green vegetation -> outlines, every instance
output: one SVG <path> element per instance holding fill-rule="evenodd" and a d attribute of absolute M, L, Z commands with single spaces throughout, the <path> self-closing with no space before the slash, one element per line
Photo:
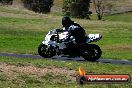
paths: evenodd
<path fill-rule="evenodd" d="M 37 48 L 43 39 L 46 33 L 50 30 L 54 28 L 60 28 L 61 26 L 61 18 L 60 16 L 44 15 L 40 15 L 36 16 L 37 14 L 32 15 L 28 14 L 18 14 L 21 15 L 20 17 L 16 14 L 12 13 L 15 15 L 11 17 L 9 17 L 9 12 L 7 16 L 0 16 L 0 39 L 1 37 L 0 43 L 1 41 L 0 48 L 0 52 L 15 53 L 20 53 L 37 54 Z M 132 36 L 131 34 L 132 30 L 132 26 L 128 17 L 125 18 L 125 20 L 124 22 L 122 18 L 122 21 L 114 21 L 112 20 L 114 16 L 113 14 L 111 17 L 111 21 L 108 21 L 110 17 L 110 15 L 108 19 L 107 16 L 105 21 L 101 21 L 91 20 L 92 21 L 87 20 L 73 19 L 83 27 L 84 27 L 87 33 L 99 33 L 103 35 L 103 39 L 96 43 L 97 44 L 100 46 L 103 52 L 102 58 L 121 59 L 126 59 L 131 60 L 132 54 L 131 55 L 132 49 L 131 44 L 132 46 L 132 39 L 131 41 Z M 131 14 L 130 12 L 129 16 Z"/>
<path fill-rule="evenodd" d="M 51 29 L 51 25 L 56 24 L 54 20 L 52 22 L 52 20 L 48 18 L 44 20 L 38 19 L 28 19 L 18 18 L 4 17 L 0 17 L 0 39 L 1 37 L 0 43 L 1 41 L 0 48 L 1 46 L 0 51 L 3 52 L 24 53 L 37 53 L 37 48 L 40 43 L 43 39 L 45 34 Z M 46 24 L 50 24 L 50 25 L 44 25 Z M 47 26 L 47 28 L 45 27 Z M 55 28 L 54 26 L 53 28 Z"/>
<path fill-rule="evenodd" d="M 127 12 L 129 13 L 116 14 L 104 17 L 107 19 L 113 21 L 119 21 L 132 22 L 132 12 Z"/>
<path fill-rule="evenodd" d="M 0 78 L 0 87 L 3 88 L 11 87 L 12 88 L 53 88 L 75 88 L 88 88 L 86 87 L 95 88 L 131 88 L 132 86 L 132 82 L 127 84 L 94 84 L 78 85 L 76 82 L 76 76 L 78 71 L 78 67 L 81 66 L 85 69 L 87 74 L 126 74 L 130 74 L 132 77 L 132 67 L 130 66 L 115 65 L 98 63 L 94 63 L 88 62 L 90 63 L 85 62 L 81 63 L 82 62 L 65 61 L 61 61 L 42 59 L 38 59 L 22 58 L 4 57 L 0 57 L 0 65 L 1 69 Z M 52 72 L 49 71 L 53 70 L 52 71 Z M 57 69 L 59 70 L 56 70 Z"/>
<path fill-rule="evenodd" d="M 35 12 L 42 13 L 49 13 L 51 8 L 53 4 L 53 0 L 38 0 L 40 1 L 36 0 L 21 0 L 24 5 L 24 7 Z"/>
<path fill-rule="evenodd" d="M 78 71 L 78 67 L 81 66 L 85 68 L 87 74 L 130 74 L 132 77 L 132 66 L 120 65 L 104 64 L 96 62 L 95 63 L 87 62 L 83 62 L 64 61 L 60 61 L 44 59 L 17 58 L 9 57 L 0 57 L 0 88 L 90 88 L 131 88 L 132 86 L 132 82 L 128 84 L 97 84 L 81 85 L 77 85 L 75 80 L 76 76 L 76 72 Z M 27 10 L 21 9 L 15 9 L 11 7 L 0 7 L 0 53 L 4 52 L 7 53 L 13 53 L 34 54 L 38 54 L 37 52 L 37 48 L 38 46 L 41 42 L 48 31 L 54 28 L 61 28 L 61 23 L 62 13 L 59 12 L 58 7 L 60 8 L 62 5 L 62 0 L 55 0 L 55 3 L 54 8 L 51 13 L 52 14 L 37 14 Z M 132 49 L 132 30 L 131 17 L 132 13 L 130 12 L 131 13 L 118 14 L 110 16 L 106 16 L 103 21 L 92 20 L 88 20 L 74 19 L 73 20 L 80 24 L 83 28 L 84 27 L 87 33 L 98 33 L 102 34 L 103 38 L 98 42 L 95 44 L 98 44 L 101 48 L 103 52 L 101 59 L 102 58 L 118 59 L 123 59 L 132 60 L 132 53 L 131 55 Z"/>
<path fill-rule="evenodd" d="M 30 16 L 32 12 L 25 10 L 22 11 L 14 8 L 12 7 L 13 8 L 5 7 L 0 6 L 0 12 L 4 12 L 6 14 L 12 13 L 15 14 L 30 14 Z"/>
<path fill-rule="evenodd" d="M 0 0 L 0 4 L 7 5 L 11 5 L 13 1 L 14 0 Z"/>
<path fill-rule="evenodd" d="M 63 0 L 63 11 L 64 15 L 65 15 L 77 18 L 86 18 L 90 19 L 89 16 L 91 12 L 89 12 L 90 4 L 90 0 L 78 0 L 80 1 L 74 0 Z"/>

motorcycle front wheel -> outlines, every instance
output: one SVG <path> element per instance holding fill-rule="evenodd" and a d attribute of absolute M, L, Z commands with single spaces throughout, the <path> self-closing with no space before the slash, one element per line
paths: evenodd
<path fill-rule="evenodd" d="M 82 56 L 85 60 L 94 62 L 98 60 L 101 56 L 102 52 L 99 46 L 94 44 L 89 44 L 87 45 L 86 45 L 83 53 Z"/>
<path fill-rule="evenodd" d="M 48 46 L 44 44 L 40 44 L 38 48 L 38 54 L 43 57 L 48 58 L 50 58 L 56 55 L 54 48 L 50 47 L 48 47 Z"/>

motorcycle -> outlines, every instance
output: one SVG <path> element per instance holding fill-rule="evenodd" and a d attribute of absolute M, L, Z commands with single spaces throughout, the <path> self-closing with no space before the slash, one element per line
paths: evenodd
<path fill-rule="evenodd" d="M 72 36 L 70 37 L 70 41 L 66 42 L 59 41 L 62 40 L 67 37 L 68 32 L 66 31 L 61 32 L 57 30 L 61 30 L 59 29 L 53 29 L 52 31 L 51 29 L 45 37 L 41 44 L 39 45 L 38 50 L 38 54 L 43 57 L 48 58 L 50 58 L 57 55 L 67 55 L 71 57 L 83 57 L 85 60 L 94 62 L 94 61 L 98 60 L 101 56 L 102 52 L 99 46 L 95 44 L 90 44 L 91 42 L 95 42 L 99 41 L 102 37 L 102 35 L 98 34 L 88 34 L 86 37 L 86 42 L 82 44 L 78 44 L 75 42 L 75 38 Z"/>

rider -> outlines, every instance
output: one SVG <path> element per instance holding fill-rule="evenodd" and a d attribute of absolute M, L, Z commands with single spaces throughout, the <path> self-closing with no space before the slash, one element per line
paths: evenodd
<path fill-rule="evenodd" d="M 62 41 L 61 39 L 62 42 L 67 42 L 66 45 L 67 47 L 64 51 L 70 55 L 69 57 L 75 57 L 77 55 L 79 55 L 79 52 L 75 52 L 79 50 L 75 50 L 77 49 L 76 46 L 77 48 L 79 44 L 82 44 L 86 42 L 86 36 L 85 31 L 79 24 L 75 23 L 74 24 L 74 20 L 73 22 L 69 17 L 66 16 L 62 18 L 62 24 L 64 28 L 62 28 L 64 29 L 60 31 L 63 31 L 61 32 L 68 31 L 68 33 L 66 37 L 66 39 L 65 37 Z M 72 35 L 75 39 L 76 44 L 77 42 L 77 45 L 75 45 L 71 40 L 70 42 L 71 37 Z"/>
<path fill-rule="evenodd" d="M 85 31 L 79 24 L 75 23 L 74 24 L 74 20 L 73 22 L 69 17 L 66 16 L 62 18 L 62 24 L 64 28 L 63 27 L 64 31 L 68 31 L 68 33 L 67 37 L 62 41 L 67 42 L 69 41 L 71 36 L 73 36 L 75 38 L 75 42 L 78 44 L 81 44 L 86 42 L 86 36 Z"/>

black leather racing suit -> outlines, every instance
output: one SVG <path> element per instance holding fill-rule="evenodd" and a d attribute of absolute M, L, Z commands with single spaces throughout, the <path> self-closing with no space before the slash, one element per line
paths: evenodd
<path fill-rule="evenodd" d="M 75 42 L 78 44 L 85 43 L 86 41 L 86 36 L 85 31 L 80 25 L 76 23 L 73 23 L 67 28 L 64 29 L 68 31 L 68 35 L 67 36 L 63 41 L 68 42 L 69 41 L 71 36 L 73 36 L 75 38 Z"/>
<path fill-rule="evenodd" d="M 68 28 L 65 28 L 65 31 L 68 31 L 68 34 L 66 38 L 62 40 L 64 41 L 62 42 L 68 42 L 66 43 L 67 49 L 66 47 L 65 52 L 69 54 L 71 58 L 72 55 L 73 57 L 79 55 L 78 48 L 80 47 L 78 45 L 86 42 L 86 38 L 85 31 L 80 25 L 76 23 L 72 23 Z M 71 36 L 73 36 L 75 39 L 75 43 L 76 41 L 77 45 L 75 44 L 71 41 L 69 41 Z"/>

